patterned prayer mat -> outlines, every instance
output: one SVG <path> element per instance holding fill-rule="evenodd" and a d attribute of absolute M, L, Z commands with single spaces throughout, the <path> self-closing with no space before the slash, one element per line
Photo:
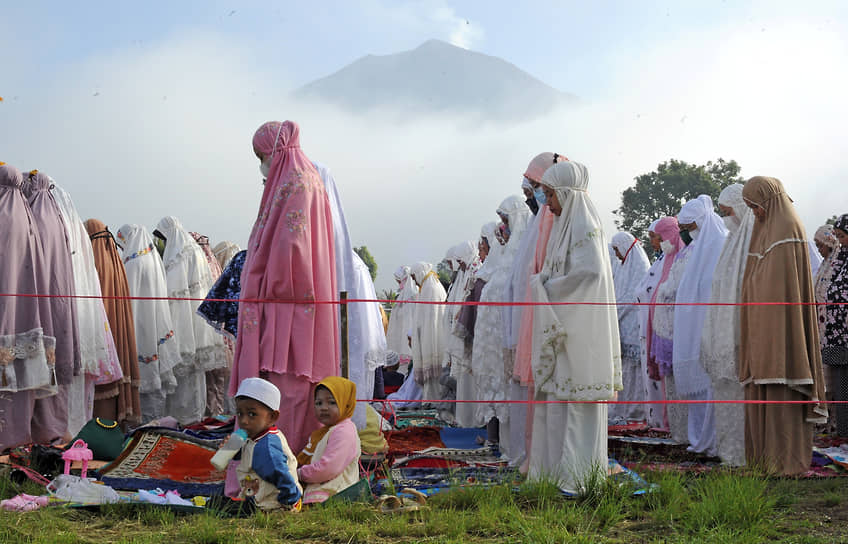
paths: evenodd
<path fill-rule="evenodd" d="M 505 467 L 463 467 L 459 468 L 392 468 L 389 477 L 376 480 L 372 486 L 374 493 L 378 495 L 394 489 L 407 487 L 416 489 L 428 495 L 451 490 L 480 486 L 485 487 L 502 484 L 510 485 L 516 490 L 526 479 L 515 468 Z M 623 466 L 613 459 L 609 459 L 608 476 L 620 485 L 627 485 L 631 487 L 634 495 L 641 495 L 655 488 L 635 472 Z M 572 496 L 572 494 L 563 491 L 564 496 Z"/>
<path fill-rule="evenodd" d="M 520 484 L 525 478 L 515 470 L 507 468 L 473 467 L 460 467 L 458 468 L 393 468 L 390 472 L 391 484 L 397 489 L 408 487 L 418 489 L 430 494 L 438 490 L 452 489 L 473 486 L 486 486 L 504 483 L 515 485 Z M 378 495 L 390 488 L 389 479 L 379 479 L 375 481 L 374 490 Z"/>
<path fill-rule="evenodd" d="M 474 449 L 458 449 L 432 447 L 414 452 L 407 456 L 395 457 L 391 467 L 416 467 L 420 468 L 429 467 L 437 468 L 464 467 L 483 467 L 502 468 L 506 466 L 507 462 L 500 458 L 498 451 L 490 447 L 485 447 Z"/>
<path fill-rule="evenodd" d="M 434 427 L 448 427 L 452 425 L 439 417 L 439 411 L 435 409 L 421 409 L 423 410 L 407 411 L 400 410 L 394 413 L 395 419 L 394 425 L 398 429 L 404 429 L 412 427 L 419 427 L 423 426 Z"/>
<path fill-rule="evenodd" d="M 184 497 L 219 494 L 223 493 L 225 473 L 214 468 L 209 461 L 219 447 L 219 441 L 203 440 L 178 431 L 158 429 L 139 429 L 133 436 L 130 442 L 117 459 L 99 471 L 102 481 L 113 488 L 126 490 L 151 489 L 176 490 Z"/>

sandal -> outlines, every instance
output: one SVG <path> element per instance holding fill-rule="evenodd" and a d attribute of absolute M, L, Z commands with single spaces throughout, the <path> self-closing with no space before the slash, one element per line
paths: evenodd
<path fill-rule="evenodd" d="M 412 499 L 402 497 L 403 503 L 411 507 L 414 505 L 415 509 L 422 508 L 426 508 L 427 495 L 415 489 L 411 488 L 405 488 L 400 491 L 404 494 L 412 495 Z"/>
<path fill-rule="evenodd" d="M 393 495 L 383 495 L 377 498 L 376 508 L 380 513 L 388 513 L 411 512 L 421 509 L 422 504 L 418 498 L 414 501 L 410 499 L 403 499 Z"/>

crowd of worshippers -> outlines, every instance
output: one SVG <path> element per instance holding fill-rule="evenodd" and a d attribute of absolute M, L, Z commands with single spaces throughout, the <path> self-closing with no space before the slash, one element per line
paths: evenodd
<path fill-rule="evenodd" d="M 780 180 L 761 176 L 725 188 L 718 197 L 718 211 L 707 194 L 686 202 L 675 217 L 656 218 L 646 231 L 650 246 L 627 232 L 617 232 L 608 241 L 590 197 L 587 168 L 556 153 L 542 153 L 531 160 L 522 178 L 523 196 L 508 196 L 495 211 L 500 221 L 483 225 L 478 242 L 464 242 L 450 249 L 446 257 L 454 276 L 445 290 L 429 263 L 420 263 L 396 270 L 399 294 L 388 324 L 388 347 L 412 362 L 413 378 L 387 398 L 435 400 L 456 397 L 455 411 L 456 422 L 463 427 L 487 426 L 489 437 L 513 463 L 531 476 L 556 475 L 565 488 L 577 488 L 589 467 L 607 466 L 607 425 L 641 422 L 666 431 L 691 452 L 718 457 L 729 466 L 755 465 L 775 474 L 796 474 L 809 470 L 815 424 L 827 424 L 826 399 L 848 401 L 848 308 L 848 298 L 848 232 L 848 214 L 817 230 L 812 244 Z M 848 408 L 837 404 L 834 428 L 840 436 L 848 436 Z M 509 401 L 610 401 L 606 404 L 526 403 Z M 413 304 L 408 301 L 466 302 L 458 305 Z M 774 403 L 698 403 L 699 401 L 778 401 Z M 667 400 L 685 400 L 689 403 L 663 403 Z"/>
<path fill-rule="evenodd" d="M 261 125 L 252 140 L 265 187 L 246 251 L 224 242 L 213 253 L 205 237 L 187 232 L 175 217 L 164 217 L 152 232 L 139 225 L 124 225 L 113 234 L 100 220 L 81 221 L 69 196 L 44 173 L 0 165 L 0 207 L 5 236 L 0 241 L 0 256 L 7 271 L 0 281 L 0 300 L 0 450 L 27 443 L 64 441 L 93 416 L 116 420 L 126 428 L 169 414 L 183 424 L 234 410 L 231 398 L 246 378 L 263 378 L 281 394 L 275 425 L 294 451 L 302 451 L 319 422 L 313 408 L 319 381 L 341 374 L 340 316 L 333 302 L 343 290 L 359 302 L 348 304 L 349 379 L 362 399 L 376 391 L 398 399 L 436 402 L 455 395 L 452 418 L 462 427 L 488 427 L 489 438 L 512 463 L 533 478 L 556 478 L 563 489 L 577 491 L 590 471 L 607 469 L 607 423 L 644 420 L 698 452 L 716 456 L 733 465 L 756 464 L 778 473 L 796 474 L 809 468 L 814 423 L 826 423 L 825 390 L 836 400 L 846 399 L 848 351 L 847 306 L 809 304 L 848 302 L 846 254 L 836 239 L 848 239 L 848 215 L 818 232 L 814 250 L 780 181 L 759 176 L 724 190 L 719 199 L 720 218 L 707 195 L 686 203 L 677 216 L 657 219 L 648 231 L 656 257 L 652 265 L 638 239 L 622 231 L 608 240 L 590 195 L 588 168 L 557 153 L 542 153 L 531 160 L 522 177 L 523 196 L 506 197 L 496 211 L 501 222 L 483 225 L 479 242 L 463 242 L 450 250 L 447 259 L 455 273 L 447 291 L 429 263 L 398 269 L 399 294 L 387 325 L 366 266 L 353 250 L 341 200 L 330 168 L 309 159 L 300 147 L 298 124 L 274 121 Z M 366 402 L 356 402 L 350 417 L 365 451 L 380 448 L 380 417 Z M 802 404 L 663 404 L 665 399 L 775 401 L 809 401 Z M 848 418 L 839 404 L 836 420 L 840 434 L 846 434 Z M 411 379 L 396 372 L 399 364 L 411 364 Z M 416 304 L 445 301 L 470 303 L 461 305 Z M 606 405 L 612 399 L 639 403 Z M 602 401 L 571 404 L 558 401 Z"/>
<path fill-rule="evenodd" d="M 239 248 L 229 241 L 211 248 L 207 236 L 185 230 L 176 217 L 164 217 L 152 232 L 139 225 L 127 223 L 112 233 L 100 219 L 82 220 L 69 194 L 44 172 L 21 172 L 10 165 L 0 166 L 0 203 L 4 236 L 0 243 L 0 258 L 7 269 L 0 279 L 0 292 L 21 295 L 51 295 L 47 297 L 10 296 L 0 299 L 0 445 L 0 450 L 31 442 L 48 443 L 76 434 L 92 416 L 119 422 L 126 428 L 170 414 L 183 423 L 197 422 L 206 416 L 233 412 L 227 391 L 233 359 L 233 336 L 218 334 L 197 311 L 200 302 L 187 299 L 205 297 Z"/>
<path fill-rule="evenodd" d="M 227 241 L 211 249 L 207 237 L 187 232 L 176 217 L 166 216 L 151 230 L 131 223 L 113 231 L 96 218 L 83 222 L 68 193 L 43 172 L 27 172 L 0 162 L 0 258 L 7 272 L 0 276 L 0 381 L 0 452 L 23 445 L 65 443 L 93 418 L 116 422 L 126 431 L 169 415 L 184 426 L 211 416 L 237 413 L 234 397 L 248 378 L 262 378 L 265 391 L 279 391 L 279 400 L 268 410 L 275 415 L 264 430 L 277 429 L 292 452 L 302 452 L 294 462 L 292 455 L 272 456 L 275 464 L 296 465 L 305 503 L 318 502 L 352 478 L 350 452 L 376 454 L 388 447 L 380 429 L 386 424 L 369 404 L 356 402 L 356 391 L 373 392 L 378 369 L 386 362 L 386 319 L 366 265 L 353 250 L 336 182 L 327 166 L 310 161 L 299 147 L 299 127 L 290 121 L 264 123 L 253 136 L 253 151 L 259 159 L 264 193 L 246 251 Z M 315 302 L 338 300 L 340 290 L 363 302 L 348 304 L 349 380 L 340 378 L 341 336 L 338 306 Z M 248 495 L 251 470 L 263 474 L 258 456 L 255 463 L 235 462 L 227 470 L 230 495 Z M 317 405 L 328 390 L 339 413 L 331 426 Z M 279 505 L 292 505 L 295 493 Z"/>

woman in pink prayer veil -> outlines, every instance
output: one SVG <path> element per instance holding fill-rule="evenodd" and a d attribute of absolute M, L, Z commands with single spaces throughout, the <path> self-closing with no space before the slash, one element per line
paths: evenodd
<path fill-rule="evenodd" d="M 299 451 L 305 446 L 310 433 L 320 425 L 313 413 L 311 392 L 314 385 L 325 377 L 338 374 L 340 352 L 337 305 L 312 302 L 338 300 L 331 208 L 324 185 L 311 161 L 299 148 L 299 126 L 292 121 L 264 123 L 253 136 L 253 150 L 262 162 L 261 171 L 267 179 L 257 219 L 249 239 L 247 256 L 242 275 L 241 299 L 278 300 L 287 302 L 243 302 L 240 306 L 237 343 L 229 393 L 235 394 L 242 379 L 259 376 L 274 383 L 282 393 L 281 414 L 277 423 L 294 451 Z"/>
<path fill-rule="evenodd" d="M 532 301 L 529 283 L 529 276 L 540 272 L 546 258 L 548 240 L 555 217 L 545 203 L 539 202 L 539 207 L 533 227 L 537 229 L 537 233 L 528 233 L 528 237 L 535 234 L 536 244 L 529 263 L 524 265 L 525 269 L 521 283 L 523 301 Z M 531 364 L 533 325 L 533 307 L 527 307 L 520 313 L 521 317 L 515 357 L 514 375 L 522 386 L 528 386 L 528 400 L 534 400 L 535 396 Z M 532 159 L 523 175 L 536 190 L 540 186 L 542 178 L 546 170 L 558 162 L 569 160 L 559 153 L 543 152 Z M 529 452 L 532 439 L 533 404 L 527 404 L 525 423 L 525 451 Z M 521 470 L 524 474 L 527 470 L 527 456 Z"/>

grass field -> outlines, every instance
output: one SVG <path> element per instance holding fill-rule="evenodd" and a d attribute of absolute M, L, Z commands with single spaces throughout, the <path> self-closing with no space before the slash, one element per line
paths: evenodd
<path fill-rule="evenodd" d="M 504 486 L 455 491 L 430 497 L 427 510 L 397 514 L 382 514 L 369 504 L 339 504 L 313 508 L 298 514 L 259 514 L 249 519 L 220 519 L 208 513 L 189 516 L 151 506 L 109 505 L 94 511 L 54 507 L 24 514 L 0 512 L 0 541 L 4 543 L 152 543 L 207 544 L 275 542 L 390 543 L 422 542 L 525 543 L 736 542 L 829 543 L 848 542 L 848 479 L 807 480 L 769 479 L 722 471 L 699 475 L 663 472 L 642 474 L 647 481 L 657 485 L 652 493 L 634 497 L 631 490 L 608 482 L 596 482 L 584 496 L 576 499 L 564 499 L 552 484 L 527 482 L 517 489 Z M 0 477 L 0 497 L 6 498 L 22 491 L 41 495 L 44 489 L 30 483 L 16 487 L 7 477 Z"/>

